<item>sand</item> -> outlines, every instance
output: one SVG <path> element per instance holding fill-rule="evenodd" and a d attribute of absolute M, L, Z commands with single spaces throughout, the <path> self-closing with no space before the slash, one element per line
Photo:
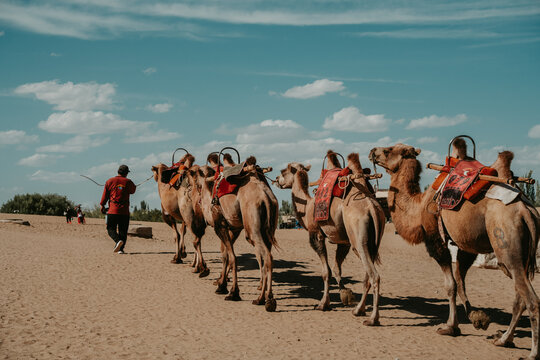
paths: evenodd
<path fill-rule="evenodd" d="M 332 311 L 320 312 L 312 309 L 321 298 L 323 285 L 320 275 L 320 261 L 308 244 L 307 233 L 303 230 L 278 230 L 277 237 L 281 250 L 275 252 L 274 293 L 278 304 L 276 313 L 267 313 L 262 306 L 255 306 L 250 303 L 257 296 L 258 268 L 251 248 L 241 234 L 236 247 L 239 260 L 241 302 L 228 302 L 214 292 L 214 281 L 221 267 L 218 239 L 209 227 L 202 243 L 204 254 L 211 271 L 210 277 L 200 279 L 188 264 L 170 264 L 173 253 L 172 233 L 164 223 L 138 223 L 153 227 L 154 239 L 129 237 L 125 255 L 112 254 L 113 242 L 107 237 L 103 219 L 87 219 L 87 225 L 66 224 L 63 217 L 17 215 L 32 226 L 0 223 L 0 359 L 259 359 L 509 359 L 528 355 L 531 346 L 530 323 L 525 315 L 519 323 L 514 349 L 495 347 L 486 337 L 508 326 L 514 293 L 512 281 L 500 271 L 472 268 L 467 278 L 469 299 L 474 306 L 481 306 L 493 319 L 488 331 L 476 330 L 465 318 L 463 307 L 459 307 L 462 336 L 453 338 L 437 335 L 436 330 L 448 317 L 448 303 L 444 293 L 442 271 L 428 255 L 423 245 L 411 247 L 396 235 L 392 224 L 387 225 L 381 247 L 381 327 L 366 327 L 362 323 L 365 318 L 352 316 L 352 307 L 340 305 L 336 283 L 332 287 Z M 364 271 L 358 258 L 351 253 L 344 264 L 345 280 L 360 300 Z M 188 237 L 188 261 L 193 259 L 192 235 Z M 328 245 L 333 267 L 335 246 Z M 0 219 L 14 218 L 13 214 L 0 214 Z M 540 281 L 538 276 L 533 285 L 538 289 Z"/>

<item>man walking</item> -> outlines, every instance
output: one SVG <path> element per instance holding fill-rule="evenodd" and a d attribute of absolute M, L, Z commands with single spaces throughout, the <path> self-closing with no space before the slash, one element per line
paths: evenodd
<path fill-rule="evenodd" d="M 109 201 L 109 208 L 107 212 L 107 230 L 109 235 L 115 242 L 114 253 L 123 254 L 123 250 L 127 240 L 127 233 L 129 225 L 130 212 L 129 211 L 129 196 L 136 192 L 136 186 L 127 176 L 129 169 L 127 165 L 121 165 L 118 169 L 118 175 L 107 180 L 105 184 L 103 193 L 100 204 L 102 213 L 106 212 L 105 206 Z"/>

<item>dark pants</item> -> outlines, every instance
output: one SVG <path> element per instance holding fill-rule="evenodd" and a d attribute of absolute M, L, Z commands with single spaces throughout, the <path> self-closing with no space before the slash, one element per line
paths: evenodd
<path fill-rule="evenodd" d="M 107 230 L 109 235 L 116 243 L 120 240 L 124 241 L 124 246 L 119 250 L 123 250 L 124 247 L 127 240 L 127 234 L 129 225 L 130 215 L 112 214 L 107 214 Z"/>

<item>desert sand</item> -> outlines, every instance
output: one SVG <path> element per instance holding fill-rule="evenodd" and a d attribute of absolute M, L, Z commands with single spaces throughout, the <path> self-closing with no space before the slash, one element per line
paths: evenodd
<path fill-rule="evenodd" d="M 508 326 L 514 293 L 512 281 L 499 270 L 472 268 L 467 278 L 468 297 L 474 306 L 482 307 L 493 319 L 488 331 L 477 330 L 466 320 L 463 307 L 459 307 L 462 336 L 453 338 L 436 335 L 436 328 L 447 320 L 448 304 L 443 287 L 443 276 L 436 262 L 429 258 L 423 245 L 410 247 L 395 232 L 392 224 L 387 224 L 380 251 L 382 263 L 379 267 L 381 278 L 381 327 L 366 327 L 362 323 L 365 318 L 352 316 L 352 307 L 341 305 L 335 281 L 332 290 L 332 311 L 322 312 L 312 310 L 322 295 L 323 282 L 320 276 L 320 261 L 308 243 L 305 230 L 277 230 L 277 238 L 281 249 L 275 252 L 274 294 L 278 304 L 276 313 L 267 313 L 262 306 L 255 306 L 250 303 L 256 297 L 259 272 L 251 247 L 241 234 L 236 247 L 239 263 L 241 302 L 225 302 L 222 295 L 215 295 L 213 282 L 220 271 L 219 241 L 210 227 L 201 244 L 211 271 L 209 278 L 201 278 L 191 272 L 190 262 L 193 258 L 192 236 L 188 235 L 188 256 L 184 264 L 170 264 L 174 247 L 171 230 L 163 223 L 137 223 L 153 227 L 154 239 L 129 237 L 125 255 L 113 254 L 113 243 L 106 234 L 104 220 L 87 218 L 87 225 L 66 224 L 63 217 L 0 214 L 0 219 L 19 218 L 30 221 L 31 226 L 0 223 L 0 359 L 350 359 L 510 359 L 528 355 L 531 343 L 529 319 L 525 315 L 519 322 L 514 349 L 495 347 L 486 337 Z M 352 252 L 344 263 L 344 274 L 347 284 L 360 300 L 364 273 L 361 262 Z M 328 245 L 332 265 L 336 246 Z M 538 276 L 533 283 L 538 291 L 540 280 Z"/>

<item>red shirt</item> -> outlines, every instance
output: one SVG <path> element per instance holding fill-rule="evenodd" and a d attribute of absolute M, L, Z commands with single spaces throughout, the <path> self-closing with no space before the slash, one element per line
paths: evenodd
<path fill-rule="evenodd" d="M 123 176 L 119 175 L 106 180 L 103 193 L 101 200 L 100 205 L 104 206 L 109 201 L 109 207 L 108 214 L 118 214 L 129 215 L 129 195 L 136 192 L 136 185 L 129 179 Z"/>

